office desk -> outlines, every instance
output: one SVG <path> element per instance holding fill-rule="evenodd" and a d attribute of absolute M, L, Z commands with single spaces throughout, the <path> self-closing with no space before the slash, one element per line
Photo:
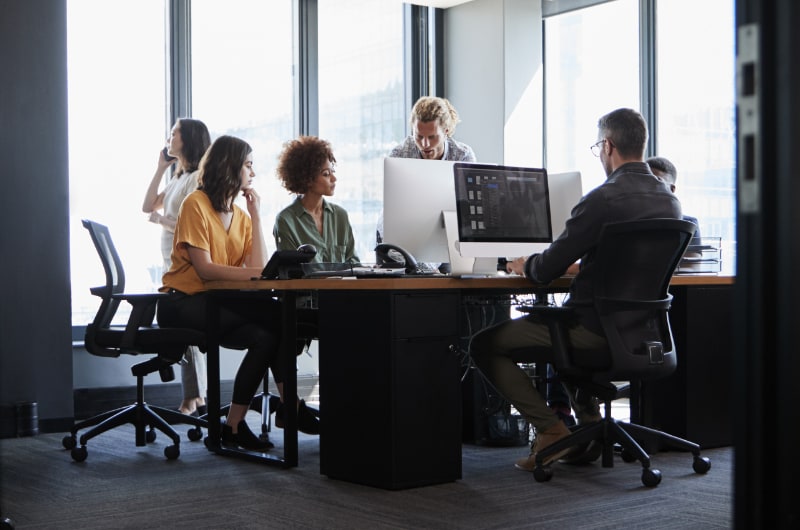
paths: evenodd
<path fill-rule="evenodd" d="M 208 282 L 213 297 L 271 296 L 280 291 L 283 300 L 284 346 L 281 358 L 287 376 L 284 385 L 287 413 L 282 457 L 268 453 L 259 456 L 219 446 L 219 421 L 212 416 L 219 411 L 219 339 L 216 327 L 218 313 L 214 303 L 209 304 L 208 376 L 209 380 L 209 448 L 218 452 L 290 467 L 297 465 L 297 439 L 295 406 L 296 386 L 295 324 L 297 292 L 317 291 L 319 304 L 321 421 L 320 450 L 321 472 L 331 477 L 391 489 L 452 481 L 461 478 L 461 437 L 460 372 L 455 347 L 459 335 L 456 322 L 462 294 L 499 294 L 566 291 L 572 278 L 564 277 L 542 287 L 519 277 L 459 279 L 455 278 L 417 277 L 399 278 L 220 281 Z M 733 277 L 715 276 L 675 276 L 672 286 L 731 286 Z"/>
<path fill-rule="evenodd" d="M 209 433 L 206 443 L 207 447 L 217 453 L 288 467 L 297 466 L 297 421 L 294 403 L 296 396 L 296 297 L 298 292 L 317 291 L 320 295 L 320 379 L 328 377 L 324 369 L 327 362 L 331 378 L 339 369 L 350 367 L 349 373 L 357 373 L 358 363 L 354 354 L 336 355 L 335 351 L 342 349 L 353 351 L 348 345 L 340 346 L 337 337 L 366 337 L 370 326 L 356 315 L 379 316 L 378 321 L 390 322 L 391 310 L 385 306 L 387 296 L 400 293 L 450 293 L 441 314 L 457 315 L 458 309 L 458 293 L 465 289 L 490 292 L 531 292 L 537 289 L 550 290 L 565 290 L 571 282 L 569 278 L 560 279 L 547 286 L 536 286 L 520 277 L 462 279 L 437 277 L 404 278 L 265 280 L 243 281 L 212 281 L 207 284 L 211 294 L 208 306 L 208 346 L 207 350 Z M 283 315 L 283 351 L 280 357 L 283 373 L 287 374 L 284 383 L 285 409 L 284 448 L 282 457 L 271 452 L 258 454 L 225 447 L 220 444 L 219 403 L 219 307 L 216 301 L 240 297 L 271 296 L 281 293 Z M 325 471 L 333 453 L 325 448 L 344 446 L 336 441 L 343 432 L 338 421 L 331 419 L 321 425 L 321 468 Z M 339 408 L 346 415 L 348 408 L 337 406 L 337 395 L 323 399 L 322 414 L 335 419 Z M 322 384 L 322 394 L 334 392 L 335 385 L 330 381 L 327 387 Z M 458 450 L 458 475 L 449 479 L 460 478 L 460 444 Z M 453 328 L 451 343 L 447 347 L 456 343 L 457 331 Z M 460 423 L 460 407 L 455 414 L 448 414 Z M 376 343 L 365 347 L 372 351 L 381 348 Z M 357 382 L 348 382 L 346 388 L 357 389 Z M 354 308 L 358 311 L 340 311 L 341 307 Z M 452 372 L 453 381 L 458 381 L 458 372 Z M 341 300 L 329 293 L 336 293 L 345 297 Z M 339 476 L 334 468 L 329 474 Z M 348 316 L 344 321 L 338 322 L 341 316 Z M 413 316 L 414 308 L 413 304 L 409 315 Z M 326 361 L 337 359 L 332 365 Z M 401 333 L 419 333 L 400 330 Z M 364 365 L 369 368 L 371 362 Z"/>

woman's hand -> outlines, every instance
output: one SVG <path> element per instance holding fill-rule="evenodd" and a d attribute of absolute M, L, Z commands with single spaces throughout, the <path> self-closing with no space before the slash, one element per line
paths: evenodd
<path fill-rule="evenodd" d="M 260 218 L 260 197 L 254 188 L 251 187 L 246 189 L 242 190 L 242 194 L 245 199 L 248 212 L 251 218 Z"/>

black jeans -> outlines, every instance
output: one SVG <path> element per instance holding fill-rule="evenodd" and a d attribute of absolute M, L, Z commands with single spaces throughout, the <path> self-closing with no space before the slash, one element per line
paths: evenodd
<path fill-rule="evenodd" d="M 275 370 L 277 356 L 279 352 L 281 332 L 281 311 L 280 302 L 271 298 L 243 298 L 235 300 L 220 300 L 220 330 L 221 344 L 226 347 L 247 350 L 237 372 L 234 382 L 232 402 L 236 404 L 249 405 L 270 366 L 277 384 L 284 379 Z M 208 301 L 208 293 L 199 293 L 192 295 L 187 295 L 178 291 L 172 291 L 169 296 L 159 301 L 157 315 L 159 326 L 166 327 L 186 327 L 203 331 L 207 330 L 207 320 L 206 309 Z"/>

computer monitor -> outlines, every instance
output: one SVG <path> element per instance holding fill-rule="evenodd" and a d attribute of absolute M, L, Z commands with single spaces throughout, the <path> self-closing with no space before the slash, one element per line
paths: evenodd
<path fill-rule="evenodd" d="M 553 239 L 557 239 L 565 229 L 566 223 L 570 217 L 573 208 L 579 202 L 583 195 L 581 175 L 579 171 L 573 171 L 561 173 L 548 173 L 548 182 L 550 201 L 550 210 Z M 534 247 L 534 252 L 540 252 L 549 245 L 545 244 L 538 247 Z"/>
<path fill-rule="evenodd" d="M 418 262 L 437 263 L 449 262 L 447 243 L 442 211 L 455 211 L 456 203 L 453 185 L 453 161 L 395 158 L 384 158 L 383 242 L 396 245 L 408 251 Z"/>
<path fill-rule="evenodd" d="M 550 211 L 550 202 L 547 173 L 546 169 L 498 165 L 467 163 L 456 163 L 454 169 L 459 251 L 462 256 L 476 258 L 474 273 L 496 273 L 497 258 L 511 258 L 531 254 L 537 244 L 549 244 L 553 238 Z"/>

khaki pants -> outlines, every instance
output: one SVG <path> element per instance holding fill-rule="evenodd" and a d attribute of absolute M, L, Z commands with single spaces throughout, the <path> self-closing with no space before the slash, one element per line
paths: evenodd
<path fill-rule="evenodd" d="M 523 317 L 505 322 L 480 332 L 473 339 L 470 346 L 470 353 L 477 366 L 503 396 L 539 431 L 545 430 L 560 421 L 558 417 L 549 407 L 529 376 L 517 363 L 526 361 L 519 355 L 524 348 L 535 346 L 550 346 L 551 342 L 548 327 Z M 580 324 L 569 330 L 569 340 L 574 347 L 580 349 L 601 349 L 606 343 L 605 338 L 592 332 Z M 598 414 L 596 403 L 583 408 L 572 400 L 578 416 Z M 544 363 L 550 359 L 538 359 Z M 589 406 L 595 410 L 588 410 Z"/>

